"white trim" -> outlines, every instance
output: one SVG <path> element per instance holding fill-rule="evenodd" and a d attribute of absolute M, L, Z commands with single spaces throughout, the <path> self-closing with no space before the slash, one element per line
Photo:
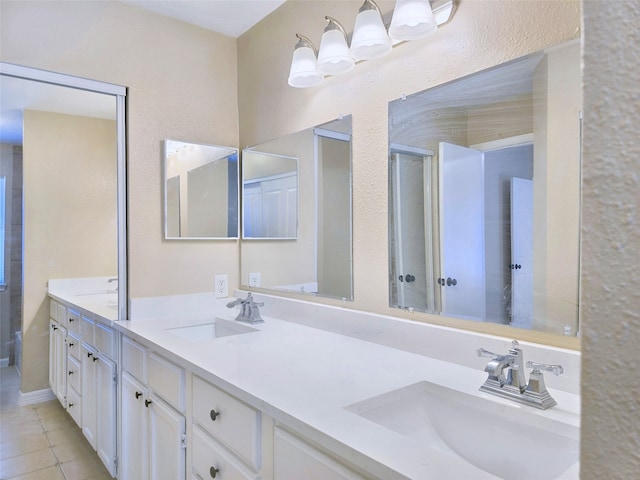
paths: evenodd
<path fill-rule="evenodd" d="M 0 368 L 7 367 L 9 366 L 9 357 L 4 357 L 6 358 L 0 358 Z"/>
<path fill-rule="evenodd" d="M 0 62 L 0 74 L 8 76 L 30 80 L 34 80 L 46 83 L 74 88 L 101 93 L 122 96 L 126 96 L 126 87 L 109 83 L 69 75 L 23 66 L 2 62 Z"/>
<path fill-rule="evenodd" d="M 476 149 L 484 152 L 506 148 L 530 144 L 534 142 L 534 133 L 527 133 L 529 134 L 524 134 L 501 139 L 472 145 L 468 148 Z"/>
<path fill-rule="evenodd" d="M 19 392 L 18 406 L 25 406 L 45 402 L 56 399 L 55 395 L 50 388 L 45 389 L 26 393 Z"/>
<path fill-rule="evenodd" d="M 394 153 L 418 155 L 421 156 L 430 156 L 434 157 L 436 153 L 432 150 L 413 146 L 404 145 L 396 143 L 390 143 L 389 147 L 392 154 Z"/>

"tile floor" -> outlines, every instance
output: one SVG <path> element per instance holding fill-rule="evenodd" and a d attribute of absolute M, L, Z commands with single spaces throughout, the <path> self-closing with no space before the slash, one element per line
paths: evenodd
<path fill-rule="evenodd" d="M 14 366 L 0 368 L 0 480 L 112 480 L 96 453 L 85 439 L 80 429 L 65 411 L 57 400 L 21 407 L 17 406 L 19 386 L 19 376 Z"/>

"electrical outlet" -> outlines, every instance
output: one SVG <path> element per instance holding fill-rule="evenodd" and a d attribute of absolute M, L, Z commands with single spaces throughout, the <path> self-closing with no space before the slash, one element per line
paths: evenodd
<path fill-rule="evenodd" d="M 224 298 L 228 297 L 228 277 L 225 273 L 225 275 L 215 275 L 215 281 L 214 286 L 215 298 Z"/>
<path fill-rule="evenodd" d="M 261 279 L 261 274 L 259 273 L 249 273 L 249 286 L 252 287 L 260 287 Z"/>

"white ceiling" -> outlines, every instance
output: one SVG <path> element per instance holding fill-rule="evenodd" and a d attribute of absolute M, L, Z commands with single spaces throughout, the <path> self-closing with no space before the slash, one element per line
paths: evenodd
<path fill-rule="evenodd" d="M 285 2 L 285 0 L 120 0 L 121 2 L 132 5 L 170 17 L 203 27 L 232 37 L 237 38 Z"/>
<path fill-rule="evenodd" d="M 69 114 L 91 116 L 99 118 L 113 118 L 115 113 L 115 102 L 111 96 L 91 93 L 73 89 L 4 77 L 0 77 L 0 143 L 22 144 L 22 132 L 23 110 L 30 109 Z M 237 38 L 282 4 L 286 0 L 120 0 L 121 2 L 203 27 L 231 37 Z"/>

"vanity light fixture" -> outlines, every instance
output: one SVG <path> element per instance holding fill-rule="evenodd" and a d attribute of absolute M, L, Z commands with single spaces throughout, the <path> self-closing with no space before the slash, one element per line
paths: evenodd
<path fill-rule="evenodd" d="M 328 23 L 324 30 L 322 37 L 318 54 L 317 67 L 320 74 L 327 75 L 335 75 L 345 73 L 353 69 L 355 65 L 355 61 L 350 54 L 347 42 L 347 37 L 343 27 L 338 21 L 329 16 L 324 16 Z"/>
<path fill-rule="evenodd" d="M 332 17 L 324 16 L 327 23 L 321 39 L 319 53 L 308 38 L 299 34 L 295 34 L 299 40 L 295 47 L 288 82 L 290 86 L 301 88 L 313 87 L 322 83 L 325 75 L 337 75 L 351 71 L 357 61 L 368 60 L 379 58 L 391 52 L 394 45 L 406 41 L 421 39 L 435 32 L 439 26 L 451 20 L 457 0 L 397 0 L 388 33 L 380 10 L 374 0 L 364 0 L 356 19 L 350 47 L 348 45 L 349 37 L 340 23 Z"/>
<path fill-rule="evenodd" d="M 356 60 L 370 60 L 382 57 L 390 53 L 392 49 L 392 44 L 382 19 L 382 16 L 379 8 L 373 0 L 365 0 L 360 9 L 355 21 L 353 36 L 350 51 L 352 57 Z"/>
<path fill-rule="evenodd" d="M 288 81 L 289 85 L 294 87 L 301 88 L 313 87 L 319 84 L 324 80 L 324 76 L 318 72 L 317 65 L 317 54 L 316 49 L 312 42 L 306 37 L 300 34 L 296 34 L 299 40 L 295 47 Z"/>
<path fill-rule="evenodd" d="M 429 0 L 397 0 L 389 30 L 389 35 L 393 40 L 404 41 L 415 40 L 423 38 L 436 32 L 437 28 L 437 24 Z"/>

